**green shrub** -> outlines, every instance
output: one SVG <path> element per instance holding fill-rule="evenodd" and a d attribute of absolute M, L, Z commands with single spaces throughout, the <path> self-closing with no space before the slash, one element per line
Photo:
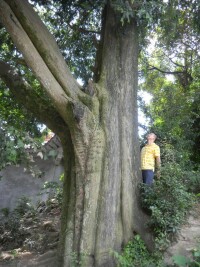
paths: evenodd
<path fill-rule="evenodd" d="M 1 212 L 3 215 L 3 216 L 8 217 L 10 212 L 9 208 L 3 208 L 2 207 Z"/>
<path fill-rule="evenodd" d="M 161 178 L 155 182 L 152 186 L 148 186 L 144 184 L 141 185 L 141 200 L 142 206 L 151 214 L 149 225 L 155 234 L 156 240 L 157 245 L 161 250 L 166 248 L 169 243 L 169 238 L 173 236 L 178 230 L 182 222 L 184 222 L 187 211 L 191 208 L 194 201 L 193 195 L 187 192 L 186 186 L 183 183 L 181 178 L 182 176 L 182 172 L 178 165 L 174 164 L 165 164 L 165 167 L 162 167 Z"/>
<path fill-rule="evenodd" d="M 9 250 L 11 249 L 20 247 L 27 236 L 28 235 L 21 226 L 20 221 L 19 215 L 13 212 L 12 212 L 8 215 L 10 216 L 1 217 L 0 224 L 0 244 L 3 246 L 4 250 Z"/>
<path fill-rule="evenodd" d="M 0 222 L 0 243 L 6 251 L 7 250 L 14 249 L 20 247 L 29 234 L 27 230 L 21 225 L 21 221 L 24 215 L 27 214 L 32 218 L 35 216 L 35 212 L 36 212 L 34 208 L 30 203 L 30 199 L 24 196 L 22 196 L 22 197 L 18 199 L 16 208 L 12 211 L 8 212 L 10 211 L 6 208 L 2 209 L 2 214 Z"/>
<path fill-rule="evenodd" d="M 172 258 L 175 265 L 172 266 L 185 267 L 200 267 L 200 247 L 193 249 L 193 259 L 185 257 L 186 256 L 178 255 L 174 255 Z"/>
<path fill-rule="evenodd" d="M 193 171 L 195 170 L 187 170 L 183 172 L 183 179 L 182 177 L 183 182 L 186 186 L 188 191 L 196 194 L 200 193 L 200 172 L 199 170 Z"/>
<path fill-rule="evenodd" d="M 136 235 L 133 239 L 133 240 L 128 243 L 125 247 L 122 254 L 118 254 L 117 252 L 114 252 L 114 256 L 116 260 L 118 265 L 116 266 L 121 267 L 163 267 L 163 264 L 160 255 L 156 253 L 153 254 L 148 251 L 146 246 L 144 242 L 139 235 Z"/>
<path fill-rule="evenodd" d="M 17 201 L 17 205 L 15 209 L 14 208 L 14 212 L 20 216 L 22 216 L 29 211 L 29 212 L 33 213 L 35 212 L 34 209 L 33 205 L 31 203 L 30 199 L 28 197 L 24 196 L 20 197 Z"/>
<path fill-rule="evenodd" d="M 49 198 L 55 198 L 58 202 L 60 206 L 62 203 L 62 199 L 63 193 L 62 184 L 58 182 L 54 181 L 49 181 L 51 182 L 46 181 L 43 186 L 41 190 L 41 194 L 48 194 L 49 196 Z"/>
<path fill-rule="evenodd" d="M 161 150 L 162 161 L 162 165 L 171 166 L 171 167 L 174 172 L 175 177 L 176 177 L 183 182 L 187 189 L 187 191 L 197 194 L 200 193 L 200 170 L 199 165 L 195 163 L 190 160 L 191 155 L 187 149 L 183 149 L 187 147 L 187 141 L 182 142 L 184 141 L 180 137 L 177 144 L 171 145 L 173 144 L 162 140 L 163 141 L 159 143 Z"/>

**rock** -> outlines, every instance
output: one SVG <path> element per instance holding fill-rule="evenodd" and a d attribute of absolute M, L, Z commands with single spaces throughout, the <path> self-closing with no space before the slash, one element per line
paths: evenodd
<path fill-rule="evenodd" d="M 56 232 L 56 230 L 52 221 L 45 221 L 46 222 L 43 222 L 42 227 L 45 231 L 46 230 L 53 232 Z"/>
<path fill-rule="evenodd" d="M 12 260 L 14 257 L 11 253 L 7 252 L 2 252 L 0 256 L 0 259 L 6 261 Z"/>

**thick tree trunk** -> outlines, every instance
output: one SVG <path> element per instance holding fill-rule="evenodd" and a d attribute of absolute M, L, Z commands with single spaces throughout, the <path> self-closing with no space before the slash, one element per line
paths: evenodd
<path fill-rule="evenodd" d="M 63 213 L 67 212 L 67 216 L 63 216 L 62 227 L 62 246 L 61 250 L 62 260 L 61 267 L 73 266 L 74 260 L 78 262 L 77 266 L 94 267 L 111 267 L 116 265 L 115 261 L 112 256 L 112 251 L 120 251 L 123 245 L 132 238 L 135 231 L 145 236 L 146 241 L 150 241 L 150 235 L 146 235 L 144 217 L 138 205 L 138 191 L 137 186 L 140 181 L 139 162 L 139 148 L 137 114 L 137 71 L 138 45 L 137 28 L 134 20 L 124 27 L 119 23 L 119 19 L 109 7 L 107 11 L 103 51 L 102 74 L 95 90 L 97 98 L 96 106 L 97 114 L 92 125 L 87 125 L 87 118 L 82 117 L 71 131 L 72 141 L 71 147 L 73 152 L 74 160 L 70 162 L 70 168 L 67 168 L 66 183 L 64 188 L 65 206 Z M 65 152 L 66 159 L 69 152 Z"/>
<path fill-rule="evenodd" d="M 106 11 L 102 49 L 102 61 L 98 68 L 98 81 L 93 85 L 92 94 L 88 96 L 80 90 L 76 83 L 72 82 L 66 83 L 64 77 L 71 81 L 71 75 L 66 72 L 59 70 L 65 67 L 55 49 L 55 54 L 50 50 L 53 57 L 43 56 L 48 42 L 54 52 L 55 43 L 41 24 L 37 24 L 39 18 L 30 7 L 27 1 L 20 1 L 20 8 L 16 8 L 19 1 L 1 0 L 0 5 L 1 20 L 11 35 L 16 45 L 22 52 L 27 63 L 43 86 L 62 120 L 64 132 L 58 131 L 63 144 L 65 172 L 64 191 L 60 253 L 60 267 L 70 267 L 75 265 L 74 260 L 83 267 L 110 267 L 116 266 L 111 251 L 120 251 L 123 245 L 138 231 L 147 242 L 151 239 L 145 227 L 144 217 L 139 207 L 137 186 L 140 181 L 139 162 L 139 151 L 137 113 L 137 75 L 138 41 L 136 24 L 133 20 L 129 23 L 121 24 L 120 15 L 108 6 Z M 36 25 L 40 25 L 38 31 L 34 30 Z M 54 59 L 60 63 L 54 66 Z"/>

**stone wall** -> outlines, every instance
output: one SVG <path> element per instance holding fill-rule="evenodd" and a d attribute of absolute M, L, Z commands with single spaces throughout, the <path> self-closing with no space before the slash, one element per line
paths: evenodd
<path fill-rule="evenodd" d="M 50 158 L 45 160 L 41 158 L 41 152 L 39 153 L 40 157 L 36 152 L 33 156 L 34 162 L 31 163 L 31 168 L 36 168 L 36 172 L 39 171 L 40 175 L 33 176 L 34 173 L 27 169 L 27 167 L 23 165 L 17 166 L 8 166 L 0 172 L 1 177 L 0 182 L 0 210 L 3 208 L 7 208 L 12 211 L 16 206 L 17 200 L 23 196 L 25 196 L 31 199 L 33 204 L 36 204 L 38 200 L 46 200 L 48 196 L 47 194 L 40 195 L 41 189 L 46 181 L 59 181 L 59 176 L 63 173 L 62 158 L 62 150 L 59 142 L 57 138 L 52 138 L 42 149 L 42 154 L 47 153 L 52 150 L 56 150 L 57 154 L 55 158 Z"/>

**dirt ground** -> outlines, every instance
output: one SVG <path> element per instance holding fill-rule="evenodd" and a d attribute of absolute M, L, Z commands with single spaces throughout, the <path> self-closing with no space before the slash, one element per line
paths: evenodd
<path fill-rule="evenodd" d="M 56 249 L 58 244 L 60 227 L 60 209 L 57 204 L 52 202 L 51 206 L 40 205 L 37 217 L 32 218 L 30 214 L 25 214 L 22 220 L 23 226 L 29 234 L 26 238 L 21 247 L 10 250 L 4 250 L 2 245 L 0 248 L 0 267 L 56 267 Z M 200 203 L 197 203 L 194 208 L 190 212 L 185 224 L 183 225 L 177 238 L 177 242 L 173 243 L 167 250 L 164 255 L 164 261 L 169 264 L 172 264 L 172 255 L 182 255 L 188 257 L 192 257 L 192 251 L 200 245 Z"/>
<path fill-rule="evenodd" d="M 51 201 L 53 202 L 46 205 L 45 203 L 41 203 L 37 209 L 37 214 L 28 212 L 22 217 L 20 221 L 22 229 L 19 231 L 18 238 L 23 238 L 23 242 L 21 242 L 21 247 L 16 247 L 16 244 L 12 238 L 13 233 L 9 232 L 8 227 L 4 232 L 4 236 L 1 236 L 0 255 L 0 267 L 56 267 L 55 261 L 56 259 L 56 250 L 58 245 L 60 226 L 60 209 L 58 204 L 55 199 Z M 8 243 L 10 238 L 10 244 Z M 9 248 L 7 250 L 4 248 Z"/>
<path fill-rule="evenodd" d="M 181 227 L 180 232 L 177 238 L 176 242 L 173 243 L 167 250 L 164 255 L 164 258 L 166 263 L 171 264 L 172 262 L 172 256 L 177 255 L 181 255 L 192 259 L 192 253 L 195 249 L 200 248 L 200 203 L 197 203 L 194 207 L 189 213 L 189 215 L 184 225 Z"/>

